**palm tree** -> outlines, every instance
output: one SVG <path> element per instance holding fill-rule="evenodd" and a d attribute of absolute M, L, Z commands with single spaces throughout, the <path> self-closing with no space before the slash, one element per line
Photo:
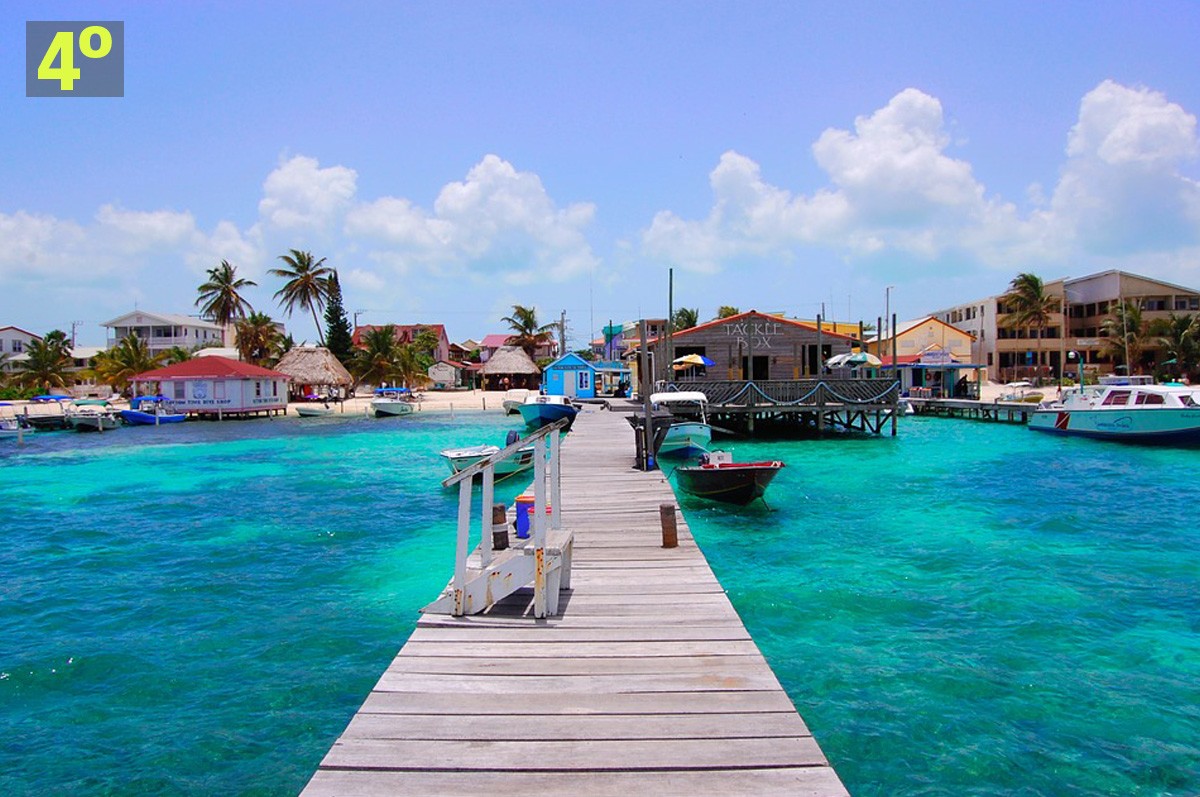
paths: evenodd
<path fill-rule="evenodd" d="M 1101 333 L 1106 339 L 1105 351 L 1114 361 L 1118 360 L 1126 365 L 1127 373 L 1132 374 L 1135 367 L 1140 371 L 1140 362 L 1143 351 L 1150 341 L 1146 323 L 1142 319 L 1140 304 L 1136 301 L 1126 300 L 1115 307 L 1110 316 L 1101 322 Z"/>
<path fill-rule="evenodd" d="M 296 306 L 311 311 L 321 346 L 325 345 L 324 334 L 317 315 L 322 312 L 328 297 L 329 286 L 328 279 L 334 273 L 331 268 L 324 266 L 325 258 L 314 261 L 313 255 L 309 252 L 292 249 L 289 254 L 278 256 L 288 267 L 271 269 L 269 274 L 287 280 L 283 288 L 275 293 L 274 298 L 278 299 L 290 317 Z"/>
<path fill-rule="evenodd" d="M 26 348 L 27 358 L 15 376 L 15 381 L 24 388 L 35 388 L 47 393 L 53 387 L 65 388 L 67 384 L 67 374 L 73 365 L 66 333 L 55 329 L 40 340 L 33 340 Z"/>
<path fill-rule="evenodd" d="M 111 349 L 98 353 L 89 372 L 100 382 L 110 385 L 119 392 L 124 392 L 134 376 L 159 367 L 166 358 L 166 353 L 151 354 L 147 343 L 135 334 L 130 333 Z"/>
<path fill-rule="evenodd" d="M 361 338 L 362 347 L 356 350 L 350 369 L 359 383 L 379 385 L 386 381 L 395 381 L 399 374 L 398 363 L 401 357 L 401 346 L 396 339 L 394 325 L 387 325 L 368 330 Z"/>
<path fill-rule="evenodd" d="M 201 307 L 202 316 L 211 320 L 225 328 L 237 319 L 244 318 L 252 309 L 251 304 L 240 295 L 241 290 L 256 285 L 256 282 L 236 277 L 236 268 L 226 260 L 222 260 L 220 265 L 207 271 L 208 280 L 198 288 L 199 296 L 194 304 Z"/>
<path fill-rule="evenodd" d="M 538 325 L 535 308 L 518 305 L 513 305 L 513 314 L 500 319 L 508 324 L 513 333 L 505 342 L 509 345 L 521 346 L 532 359 L 537 348 L 551 340 L 553 324 Z"/>
<path fill-rule="evenodd" d="M 1008 311 L 1003 325 L 1013 328 L 1023 328 L 1036 331 L 1037 347 L 1037 363 L 1040 371 L 1042 361 L 1042 343 L 1045 329 L 1052 315 L 1061 308 L 1061 298 L 1046 293 L 1044 284 L 1041 278 L 1031 273 L 1020 273 L 1010 282 L 1009 291 L 1001 298 Z"/>
<path fill-rule="evenodd" d="M 717 313 L 717 318 L 721 319 L 739 315 L 741 311 L 737 307 L 729 306 L 719 306 Z"/>
<path fill-rule="evenodd" d="M 1155 319 L 1149 323 L 1149 333 L 1156 338 L 1165 348 L 1169 357 L 1175 361 L 1175 371 L 1180 375 L 1191 374 L 1200 358 L 1200 342 L 1197 338 L 1200 333 L 1200 321 L 1193 315 L 1176 316 L 1173 312 L 1165 319 Z"/>
<path fill-rule="evenodd" d="M 688 308 L 684 307 L 676 310 L 672 318 L 672 330 L 677 331 L 687 329 L 694 327 L 698 324 L 698 308 Z"/>
<path fill-rule="evenodd" d="M 192 352 L 179 346 L 175 346 L 164 352 L 164 365 L 170 365 L 186 361 L 192 358 Z"/>
<path fill-rule="evenodd" d="M 279 348 L 281 336 L 272 319 L 264 313 L 252 311 L 248 317 L 237 322 L 236 326 L 239 355 L 243 361 L 263 366 L 273 357 Z"/>

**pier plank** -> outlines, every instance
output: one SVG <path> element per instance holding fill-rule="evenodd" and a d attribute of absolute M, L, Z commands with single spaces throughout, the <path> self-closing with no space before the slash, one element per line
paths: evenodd
<path fill-rule="evenodd" d="M 676 514 L 679 547 L 662 549 L 659 506 L 677 502 L 663 473 L 634 470 L 631 429 L 620 414 L 588 407 L 563 443 L 561 521 L 576 536 L 570 589 L 560 596 L 560 615 L 534 620 L 532 591 L 522 589 L 481 614 L 463 617 L 424 615 L 307 785 L 304 795 L 441 794 L 622 795 L 647 789 L 693 797 L 734 794 L 836 796 L 847 792 L 738 617 L 680 513 Z"/>

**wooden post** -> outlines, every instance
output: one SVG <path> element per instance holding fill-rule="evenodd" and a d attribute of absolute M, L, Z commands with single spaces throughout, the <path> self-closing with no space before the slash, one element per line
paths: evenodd
<path fill-rule="evenodd" d="M 481 565 L 485 568 L 490 565 L 494 546 L 494 534 L 489 536 L 486 524 L 486 514 L 488 506 L 493 508 L 495 472 L 494 465 L 484 468 L 483 475 L 481 513 L 481 530 L 480 551 Z M 505 537 L 505 547 L 507 547 L 507 537 Z"/>
<path fill-rule="evenodd" d="M 653 375 L 648 372 L 648 357 L 645 319 L 640 319 L 640 333 L 639 368 L 642 384 L 640 389 L 643 408 L 644 423 L 643 434 L 643 459 L 640 464 L 643 471 L 650 471 L 650 464 L 654 456 L 653 445 L 653 432 L 651 422 L 651 415 L 650 394 L 653 382 Z"/>
<path fill-rule="evenodd" d="M 504 550 L 509 547 L 509 543 L 507 519 L 505 503 L 496 503 L 492 505 L 492 548 L 495 550 Z"/>
<path fill-rule="evenodd" d="M 675 512 L 676 508 L 674 504 L 665 503 L 660 505 L 660 518 L 662 530 L 662 548 L 674 548 L 678 546 L 677 526 Z"/>

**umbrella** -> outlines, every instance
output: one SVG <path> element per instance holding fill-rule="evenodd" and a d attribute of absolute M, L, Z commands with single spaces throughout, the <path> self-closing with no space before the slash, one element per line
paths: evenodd
<path fill-rule="evenodd" d="M 878 367 L 882 365 L 882 361 L 876 356 L 866 352 L 859 352 L 849 356 L 846 360 L 846 364 L 853 366 L 863 366 Z"/>
<path fill-rule="evenodd" d="M 852 355 L 849 353 L 842 353 L 831 357 L 825 362 L 825 366 L 829 368 L 834 368 L 845 367 Z"/>
<path fill-rule="evenodd" d="M 687 354 L 673 360 L 673 364 L 685 366 L 701 366 L 708 367 L 716 364 L 712 360 L 702 355 L 696 354 Z"/>

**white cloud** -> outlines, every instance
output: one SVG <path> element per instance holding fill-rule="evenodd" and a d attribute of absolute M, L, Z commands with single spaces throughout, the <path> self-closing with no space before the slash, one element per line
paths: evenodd
<path fill-rule="evenodd" d="M 303 156 L 295 156 L 283 163 L 268 175 L 263 185 L 264 195 L 259 204 L 259 215 L 266 226 L 284 230 L 305 229 L 324 230 L 340 218 L 353 202 L 356 191 L 357 172 L 341 165 L 321 169 L 316 159 Z"/>
<path fill-rule="evenodd" d="M 1196 118 L 1155 91 L 1128 88 L 1106 80 L 1082 99 L 1078 121 L 1068 135 L 1067 162 L 1049 205 L 1056 227 L 1084 253 L 1099 256 L 1124 257 L 1141 253 L 1157 253 L 1200 244 L 1200 186 L 1182 173 L 1182 168 L 1197 156 Z"/>
<path fill-rule="evenodd" d="M 946 153 L 951 144 L 940 101 L 918 90 L 906 89 L 872 114 L 856 118 L 853 130 L 828 128 L 811 147 L 814 158 L 828 176 L 829 184 L 806 196 L 766 182 L 754 160 L 733 152 L 726 152 L 710 174 L 713 206 L 705 218 L 688 221 L 667 210 L 657 213 L 641 239 L 645 256 L 710 273 L 746 257 L 788 259 L 809 247 L 823 247 L 850 259 L 885 258 L 909 268 L 948 257 L 958 264 L 1012 268 L 1014 264 L 1073 262 L 1082 257 L 1143 257 L 1182 246 L 1200 245 L 1200 189 L 1181 170 L 1199 152 L 1195 118 L 1157 93 L 1105 81 L 1083 98 L 1078 121 L 1067 137 L 1067 159 L 1049 201 L 1040 186 L 1031 186 L 1025 215 L 1012 203 L 988 194 L 969 163 Z"/>
<path fill-rule="evenodd" d="M 585 273 L 598 263 L 584 232 L 594 216 L 594 205 L 581 203 L 560 208 L 549 195 L 537 174 L 521 172 L 496 155 L 487 155 L 460 181 L 444 185 L 429 212 L 402 198 L 386 197 L 357 206 L 346 215 L 345 233 L 374 240 L 371 258 L 403 272 L 418 266 L 436 273 L 465 273 L 502 279 L 513 284 L 524 284 L 537 277 L 560 281 Z"/>

